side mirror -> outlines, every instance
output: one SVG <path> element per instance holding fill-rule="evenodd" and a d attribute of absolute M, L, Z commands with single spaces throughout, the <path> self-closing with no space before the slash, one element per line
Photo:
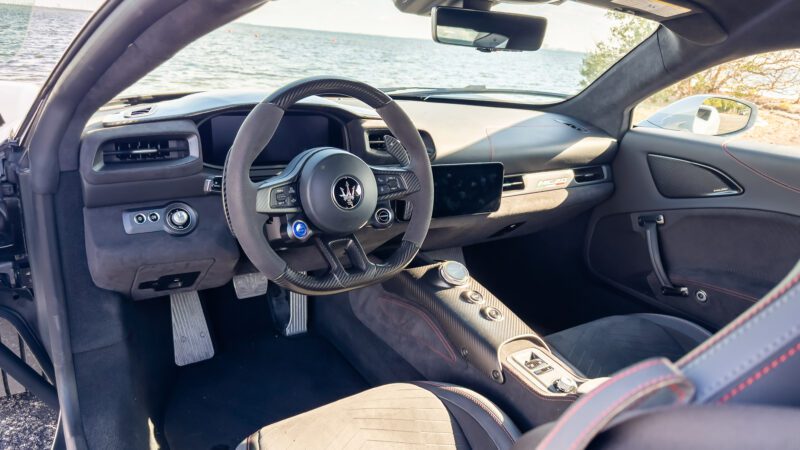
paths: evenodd
<path fill-rule="evenodd" d="M 679 100 L 659 110 L 643 121 L 637 124 L 638 127 L 651 127 L 688 132 L 701 135 L 720 136 L 744 133 L 756 124 L 758 107 L 750 102 L 733 98 L 710 95 L 696 95 Z"/>
<path fill-rule="evenodd" d="M 444 44 L 473 47 L 485 52 L 498 51 L 535 51 L 541 47 L 547 26 L 547 19 L 541 17 L 449 7 L 437 7 L 432 9 L 431 13 L 433 41 Z"/>

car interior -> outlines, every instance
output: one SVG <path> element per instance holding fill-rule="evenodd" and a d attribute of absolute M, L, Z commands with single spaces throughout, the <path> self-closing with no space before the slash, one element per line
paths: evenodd
<path fill-rule="evenodd" d="M 195 39 L 266 3 L 260 0 L 109 0 L 91 17 L 49 79 L 20 144 L 26 150 L 16 163 L 25 238 L 35 299 L 22 307 L 55 386 L 42 386 L 61 408 L 56 448 L 168 448 L 172 449 L 351 448 L 676 448 L 786 448 L 799 443 L 788 425 L 800 419 L 800 392 L 790 380 L 797 372 L 797 313 L 771 313 L 762 321 L 742 322 L 770 311 L 765 305 L 797 308 L 796 265 L 800 257 L 800 156 L 796 149 L 631 124 L 632 108 L 653 93 L 706 68 L 746 55 L 800 47 L 800 3 L 794 1 L 670 0 L 685 12 L 670 17 L 635 6 L 659 1 L 581 0 L 594 6 L 636 14 L 659 23 L 658 29 L 579 94 L 555 103 L 537 106 L 388 93 L 336 73 L 297 80 L 275 91 L 212 91 L 152 97 L 135 105 L 110 101 Z M 582 412 L 576 405 L 608 395 L 616 375 L 644 374 L 626 368 L 656 357 L 676 362 L 687 374 L 724 353 L 732 369 L 725 381 L 687 396 L 682 380 L 661 374 L 679 404 L 691 397 L 701 404 L 618 422 L 595 422 L 585 434 L 570 431 L 574 444 L 559 441 Z M 397 14 L 431 15 L 446 27 L 480 19 L 463 11 L 488 14 L 495 1 L 395 0 Z M 750 400 L 757 390 L 728 387 L 753 383 L 745 371 L 785 358 L 762 376 L 784 380 Z M 763 345 L 742 350 L 721 338 L 768 325 Z M 542 39 L 517 37 L 512 36 L 470 45 L 539 48 Z M 713 407 L 730 401 L 756 405 Z"/>

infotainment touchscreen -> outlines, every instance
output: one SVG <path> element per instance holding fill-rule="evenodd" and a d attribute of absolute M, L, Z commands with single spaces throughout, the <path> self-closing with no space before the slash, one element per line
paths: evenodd
<path fill-rule="evenodd" d="M 434 200 L 433 217 L 444 217 L 495 212 L 500 207 L 504 171 L 502 163 L 478 163 L 474 164 L 433 165 L 434 193 Z"/>

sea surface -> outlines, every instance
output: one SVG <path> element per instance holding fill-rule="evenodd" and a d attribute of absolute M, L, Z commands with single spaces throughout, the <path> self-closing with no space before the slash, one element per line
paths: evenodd
<path fill-rule="evenodd" d="M 437 87 L 485 86 L 491 88 L 521 89 L 574 94 L 580 90 L 580 67 L 584 54 L 551 50 L 521 53 L 482 53 L 470 48 L 440 45 L 428 40 L 269 27 L 234 22 L 219 29 L 195 42 L 124 92 L 128 94 L 161 93 L 165 92 L 253 88 L 271 90 L 302 77 L 317 75 L 337 75 L 351 77 L 383 88 L 404 86 Z M 88 12 L 43 8 L 33 8 L 0 4 L 0 80 L 43 83 L 71 40 L 88 18 Z"/>

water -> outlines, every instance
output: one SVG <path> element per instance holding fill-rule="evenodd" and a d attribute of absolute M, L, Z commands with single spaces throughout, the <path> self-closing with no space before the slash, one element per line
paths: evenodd
<path fill-rule="evenodd" d="M 127 90 L 124 94 L 137 94 L 195 90 L 253 88 L 271 90 L 302 77 L 317 75 L 337 75 L 350 77 L 381 87 L 408 86 L 443 87 L 460 87 L 479 85 L 495 88 L 525 89 L 573 94 L 580 90 L 580 66 L 584 54 L 564 51 L 544 50 L 526 53 L 480 53 L 473 49 L 442 45 L 426 40 L 268 27 L 233 22 L 192 44 Z M 43 82 L 72 38 L 88 17 L 87 12 L 52 9 L 0 5 L 0 80 Z M 30 15 L 27 33 L 23 31 Z"/>

